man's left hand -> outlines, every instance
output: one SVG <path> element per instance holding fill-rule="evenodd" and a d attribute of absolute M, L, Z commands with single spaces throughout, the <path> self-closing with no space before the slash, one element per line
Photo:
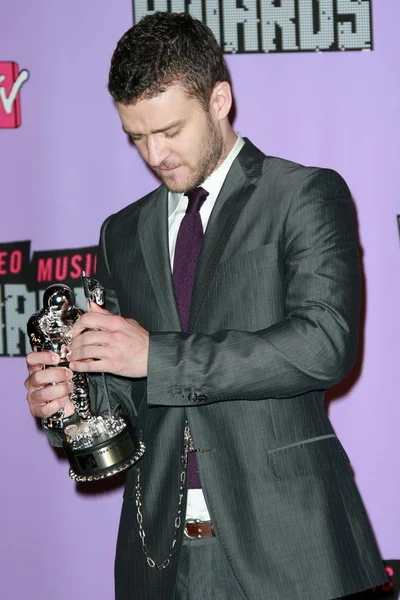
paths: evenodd
<path fill-rule="evenodd" d="M 68 358 L 71 370 L 78 372 L 104 372 L 134 378 L 147 377 L 147 370 L 149 343 L 149 334 L 139 323 L 132 319 L 114 315 L 91 302 L 91 311 L 83 314 L 73 327 L 72 336 L 72 341 Z"/>

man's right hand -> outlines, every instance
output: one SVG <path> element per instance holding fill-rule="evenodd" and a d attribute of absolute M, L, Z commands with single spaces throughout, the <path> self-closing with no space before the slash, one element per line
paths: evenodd
<path fill-rule="evenodd" d="M 31 414 L 42 419 L 46 419 L 64 407 L 66 417 L 71 416 L 74 411 L 74 407 L 70 397 L 70 393 L 74 386 L 72 381 L 73 373 L 70 369 L 63 367 L 56 367 L 61 358 L 55 353 L 48 351 L 32 352 L 27 355 L 26 360 L 29 375 L 24 384 L 28 391 L 27 398 Z M 51 366 L 56 368 L 44 368 Z"/>

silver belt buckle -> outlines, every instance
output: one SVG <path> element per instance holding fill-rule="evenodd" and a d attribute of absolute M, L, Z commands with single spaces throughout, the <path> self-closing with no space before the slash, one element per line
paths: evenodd
<path fill-rule="evenodd" d="M 194 539 L 199 539 L 203 536 L 198 535 L 196 536 L 194 536 L 188 533 L 187 528 L 187 524 L 200 524 L 202 521 L 198 519 L 187 519 L 185 523 L 184 531 L 184 535 L 188 538 L 193 540 Z"/>

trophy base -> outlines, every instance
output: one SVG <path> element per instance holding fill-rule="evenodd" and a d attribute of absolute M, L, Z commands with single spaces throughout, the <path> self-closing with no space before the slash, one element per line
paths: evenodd
<path fill-rule="evenodd" d="M 145 446 L 142 442 L 137 440 L 132 426 L 124 418 L 104 417 L 99 416 L 77 425 L 70 425 L 65 429 L 66 437 L 63 446 L 70 464 L 69 476 L 74 480 L 80 482 L 89 482 L 108 478 L 121 472 L 136 463 L 144 454 Z"/>

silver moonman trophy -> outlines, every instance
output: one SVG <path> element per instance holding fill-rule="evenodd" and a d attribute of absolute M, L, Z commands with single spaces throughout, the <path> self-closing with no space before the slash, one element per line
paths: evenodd
<path fill-rule="evenodd" d="M 111 407 L 107 413 L 95 415 L 91 409 L 87 379 L 85 373 L 75 373 L 72 379 L 74 386 L 70 396 L 75 408 L 74 416 L 65 418 L 63 408 L 44 421 L 44 426 L 59 432 L 63 435 L 63 447 L 70 464 L 69 476 L 76 481 L 93 481 L 112 476 L 128 468 L 139 460 L 144 453 L 145 448 L 143 443 L 137 439 L 132 425 L 123 415 L 111 414 Z M 27 328 L 32 350 L 37 351 L 50 350 L 59 354 L 61 360 L 59 364 L 48 368 L 69 367 L 67 358 L 68 346 L 72 339 L 72 329 L 74 324 L 85 311 L 75 306 L 75 297 L 71 288 L 62 284 L 53 284 L 45 290 L 43 298 L 43 308 L 32 315 L 28 322 Z M 82 280 L 84 291 L 89 304 L 94 301 L 101 307 L 104 303 L 104 290 L 95 279 L 87 277 L 83 272 Z M 110 408 L 106 376 L 102 374 L 105 395 Z"/>

